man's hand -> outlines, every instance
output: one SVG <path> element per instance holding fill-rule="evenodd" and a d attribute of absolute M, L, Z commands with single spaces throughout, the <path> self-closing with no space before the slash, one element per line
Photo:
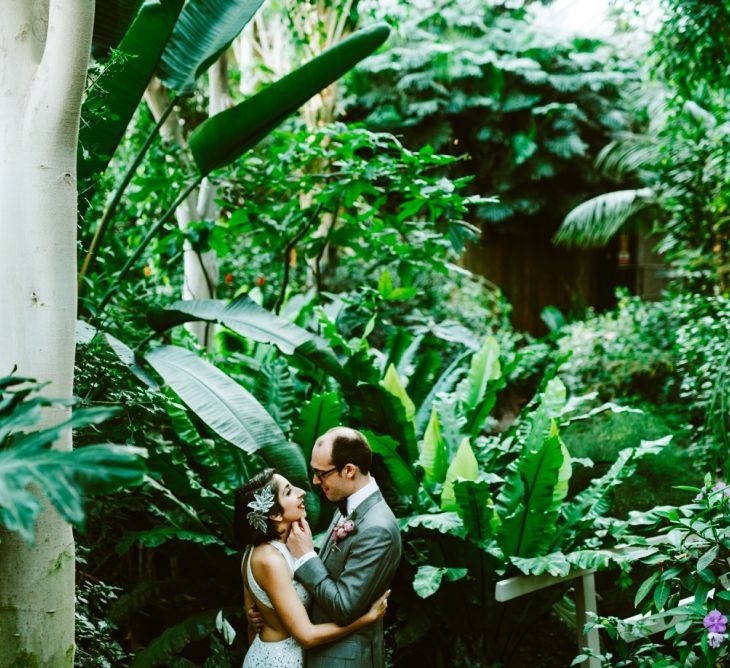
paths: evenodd
<path fill-rule="evenodd" d="M 257 634 L 261 632 L 264 626 L 264 621 L 262 616 L 255 604 L 248 609 L 247 614 L 248 623 L 254 628 Z"/>
<path fill-rule="evenodd" d="M 297 559 L 314 550 L 311 528 L 304 517 L 301 520 L 292 524 L 291 530 L 288 538 L 286 544 L 293 557 Z"/>

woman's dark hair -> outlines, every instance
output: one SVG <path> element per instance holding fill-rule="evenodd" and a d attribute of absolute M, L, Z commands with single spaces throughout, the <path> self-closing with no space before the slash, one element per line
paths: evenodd
<path fill-rule="evenodd" d="M 254 494 L 267 487 L 271 487 L 274 497 L 274 501 L 267 515 L 274 515 L 282 512 L 282 508 L 279 502 L 279 492 L 277 480 L 274 478 L 275 470 L 271 468 L 267 468 L 257 474 L 235 491 L 234 516 L 233 528 L 235 541 L 241 550 L 248 545 L 257 545 L 280 537 L 274 523 L 267 517 L 266 521 L 267 529 L 265 533 L 251 524 L 247 518 L 247 514 L 251 512 L 251 508 L 247 505 L 254 500 Z"/>

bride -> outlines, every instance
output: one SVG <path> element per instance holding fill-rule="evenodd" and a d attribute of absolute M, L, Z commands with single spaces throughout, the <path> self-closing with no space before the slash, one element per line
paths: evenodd
<path fill-rule="evenodd" d="M 348 626 L 341 627 L 333 623 L 312 624 L 306 611 L 311 597 L 302 584 L 293 579 L 294 561 L 285 544 L 292 525 L 306 516 L 304 504 L 305 491 L 290 484 L 288 480 L 271 469 L 265 469 L 236 491 L 235 498 L 234 530 L 240 545 L 247 545 L 242 562 L 242 572 L 246 610 L 255 603 L 263 619 L 263 628 L 251 643 L 242 668 L 301 668 L 304 664 L 304 649 L 334 641 L 382 618 L 385 613 L 389 591 L 379 598 L 365 614 Z M 254 633 L 249 629 L 249 641 Z"/>

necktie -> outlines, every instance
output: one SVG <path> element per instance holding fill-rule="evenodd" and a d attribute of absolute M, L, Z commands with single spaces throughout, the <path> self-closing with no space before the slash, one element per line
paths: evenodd
<path fill-rule="evenodd" d="M 337 506 L 342 516 L 345 517 L 347 516 L 347 498 L 343 498 L 345 499 L 342 499 L 337 502 Z"/>

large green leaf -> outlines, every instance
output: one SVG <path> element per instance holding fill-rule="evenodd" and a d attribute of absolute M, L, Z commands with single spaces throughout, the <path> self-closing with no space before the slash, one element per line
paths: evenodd
<path fill-rule="evenodd" d="M 468 573 L 468 569 L 464 568 L 455 568 L 437 567 L 426 565 L 419 567 L 414 577 L 413 587 L 418 596 L 425 599 L 434 594 L 439 588 L 444 577 L 450 581 L 455 581 L 465 577 Z"/>
<path fill-rule="evenodd" d="M 310 400 L 303 403 L 298 420 L 298 425 L 292 438 L 303 448 L 305 459 L 309 459 L 315 441 L 328 430 L 341 424 L 342 406 L 339 397 L 335 392 L 320 394 L 313 394 Z"/>
<path fill-rule="evenodd" d="M 476 480 L 478 476 L 478 464 L 470 444 L 469 438 L 464 438 L 460 444 L 455 456 L 449 465 L 445 478 L 443 491 L 441 498 L 441 506 L 442 510 L 458 510 L 458 506 L 455 495 L 454 488 L 454 481 L 458 478 L 466 480 Z"/>
<path fill-rule="evenodd" d="M 425 529 L 435 531 L 442 534 L 456 536 L 461 538 L 465 537 L 466 531 L 463 522 L 457 512 L 451 511 L 446 512 L 430 513 L 420 514 L 398 519 L 399 528 L 402 532 L 406 533 L 413 529 Z"/>
<path fill-rule="evenodd" d="M 464 413 L 466 418 L 465 433 L 475 439 L 480 433 L 486 419 L 496 403 L 497 392 L 504 384 L 499 356 L 499 346 L 493 336 L 487 336 L 481 348 L 472 358 L 468 375 L 460 384 L 457 391 L 461 399 Z"/>
<path fill-rule="evenodd" d="M 508 508 L 513 512 L 501 515 L 502 522 L 499 532 L 500 546 L 507 557 L 513 556 L 526 557 L 539 556 L 544 553 L 555 531 L 558 510 L 555 500 L 557 487 L 562 485 L 560 478 L 564 463 L 565 450 L 559 437 L 556 424 L 553 420 L 551 430 L 538 450 L 529 450 L 523 453 L 502 491 L 500 502 L 501 508 Z M 517 498 L 504 498 L 510 495 Z M 519 478 L 520 484 L 513 479 Z"/>
<path fill-rule="evenodd" d="M 142 0 L 104 0 L 95 2 L 94 25 L 92 41 L 92 52 L 96 60 L 106 58 L 111 50 L 117 48 L 142 3 Z"/>
<path fill-rule="evenodd" d="M 447 469 L 447 455 L 446 446 L 441 434 L 438 415 L 434 406 L 431 412 L 431 416 L 422 442 L 419 462 L 423 469 L 425 474 L 424 481 L 427 485 L 439 484 L 443 482 L 445 478 Z"/>
<path fill-rule="evenodd" d="M 158 76 L 165 85 L 179 94 L 189 94 L 194 91 L 196 79 L 228 48 L 234 39 L 248 23 L 263 3 L 263 0 L 190 0 L 182 12 L 173 32 L 172 38 L 165 49 L 158 70 Z"/>
<path fill-rule="evenodd" d="M 398 444 L 392 438 L 376 434 L 366 430 L 362 430 L 368 440 L 374 453 L 381 456 L 398 492 L 402 495 L 410 497 L 414 496 L 418 490 L 418 482 L 413 472 L 408 463 L 403 460 L 397 452 Z"/>
<path fill-rule="evenodd" d="M 401 457 L 408 462 L 416 462 L 419 456 L 414 427 L 412 421 L 407 420 L 404 408 L 399 398 L 388 392 L 383 386 L 363 383 L 354 387 L 350 386 L 343 387 L 348 405 L 350 406 L 352 418 L 363 427 L 368 428 L 375 432 L 389 436 L 398 443 L 398 451 Z"/>
<path fill-rule="evenodd" d="M 92 178 L 105 171 L 140 101 L 173 29 L 183 5 L 183 0 L 146 0 L 118 48 L 121 60 L 115 59 L 113 64 L 107 67 L 90 90 L 83 104 L 79 138 L 78 179 L 82 195 Z"/>
<path fill-rule="evenodd" d="M 462 518 L 469 538 L 482 547 L 495 536 L 495 532 L 498 527 L 499 520 L 494 510 L 494 505 L 491 498 L 488 482 L 483 480 L 468 480 L 458 479 L 453 483 L 457 507 L 457 511 Z"/>
<path fill-rule="evenodd" d="M 288 441 L 276 423 L 251 394 L 221 371 L 192 352 L 175 346 L 161 346 L 149 352 L 145 358 L 169 386 L 195 414 L 219 436 L 249 454 L 258 454 L 271 466 L 297 485 L 308 488 L 308 478 L 306 464 L 300 448 Z"/>
<path fill-rule="evenodd" d="M 32 444 L 27 443 L 0 451 L 0 521 L 8 530 L 18 532 L 26 542 L 32 543 L 34 539 L 36 518 L 42 506 L 31 486 L 41 489 L 62 517 L 77 526 L 83 526 L 84 516 L 82 495 L 84 490 L 92 487 L 98 491 L 131 485 L 141 481 L 144 469 L 140 458 L 146 454 L 144 450 L 128 446 L 104 445 L 88 446 L 69 452 L 63 452 L 47 449 L 39 438 Z"/>
<path fill-rule="evenodd" d="M 342 382 L 348 379 L 345 370 L 335 354 L 324 340 L 283 318 L 274 314 L 260 306 L 246 295 L 229 302 L 218 300 L 191 300 L 179 301 L 164 309 L 153 309 L 148 312 L 148 320 L 151 326 L 159 332 L 185 322 L 196 320 L 219 323 L 245 337 L 261 343 L 274 344 L 284 355 L 293 356 L 307 365 L 306 369 L 315 374 L 317 368 L 323 370 Z"/>
<path fill-rule="evenodd" d="M 433 403 L 437 395 L 451 391 L 463 373 L 462 363 L 470 353 L 467 351 L 456 356 L 432 386 L 428 394 L 420 405 L 417 411 L 415 420 L 417 433 L 419 434 L 423 433 L 430 418 Z"/>
<path fill-rule="evenodd" d="M 412 421 L 415 416 L 415 407 L 402 384 L 394 366 L 390 364 L 387 369 L 386 373 L 381 383 L 384 388 L 399 399 L 404 409 L 406 419 Z"/>
<path fill-rule="evenodd" d="M 204 175 L 233 161 L 257 143 L 309 99 L 335 81 L 381 45 L 390 33 L 386 25 L 375 25 L 352 34 L 341 42 L 245 101 L 212 117 L 201 124 L 190 136 L 189 145 L 200 173 Z"/>

